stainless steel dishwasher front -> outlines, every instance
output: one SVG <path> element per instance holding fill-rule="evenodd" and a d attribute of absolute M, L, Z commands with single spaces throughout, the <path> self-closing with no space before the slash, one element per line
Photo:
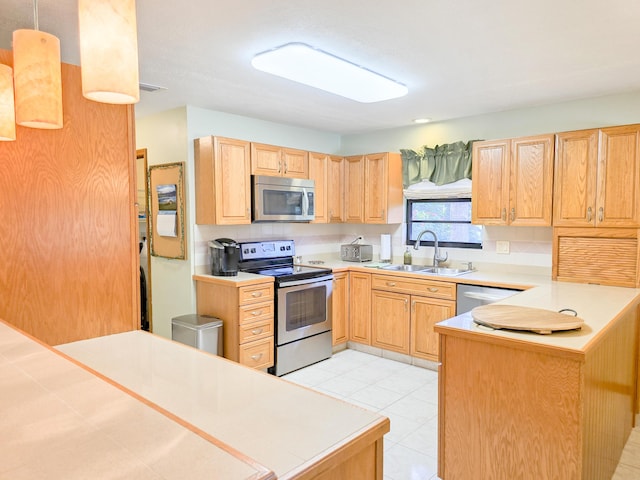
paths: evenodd
<path fill-rule="evenodd" d="M 475 285 L 457 284 L 457 308 L 456 312 L 458 315 L 469 311 L 478 306 L 490 304 L 504 299 L 520 292 L 521 290 L 481 286 Z"/>

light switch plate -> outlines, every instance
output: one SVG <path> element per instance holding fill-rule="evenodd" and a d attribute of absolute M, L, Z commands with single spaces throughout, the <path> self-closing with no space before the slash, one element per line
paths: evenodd
<path fill-rule="evenodd" d="M 501 254 L 509 254 L 510 252 L 510 246 L 509 241 L 496 241 L 496 253 Z"/>

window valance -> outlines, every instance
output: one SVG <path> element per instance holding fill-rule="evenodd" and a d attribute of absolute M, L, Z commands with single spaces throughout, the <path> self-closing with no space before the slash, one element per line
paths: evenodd
<path fill-rule="evenodd" d="M 471 171 L 472 146 L 475 139 L 465 143 L 461 141 L 449 144 L 438 145 L 432 148 L 425 145 L 420 152 L 407 149 L 401 149 L 403 174 L 403 185 L 405 189 L 411 185 L 426 180 L 438 186 L 458 181 L 465 178 L 471 179 Z"/>

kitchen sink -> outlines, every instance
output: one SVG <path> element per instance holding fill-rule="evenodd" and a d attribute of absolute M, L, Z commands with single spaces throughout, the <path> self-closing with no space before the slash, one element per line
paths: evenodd
<path fill-rule="evenodd" d="M 410 272 L 419 272 L 423 271 L 427 269 L 431 269 L 432 267 L 416 265 L 393 264 L 386 266 L 380 268 L 384 270 L 403 271 Z"/>
<path fill-rule="evenodd" d="M 436 267 L 417 265 L 391 264 L 380 268 L 385 270 L 412 272 L 426 274 L 448 276 L 456 276 L 465 274 L 474 271 L 473 269 L 462 269 L 442 267 Z"/>
<path fill-rule="evenodd" d="M 470 269 L 462 269 L 439 267 L 429 267 L 423 270 L 420 270 L 421 273 L 426 273 L 438 275 L 449 276 L 455 276 L 462 275 L 474 271 Z"/>

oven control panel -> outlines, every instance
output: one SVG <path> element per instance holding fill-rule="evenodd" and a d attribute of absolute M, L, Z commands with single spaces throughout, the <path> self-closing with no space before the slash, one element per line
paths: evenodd
<path fill-rule="evenodd" d="M 251 260 L 285 257 L 291 257 L 295 255 L 295 246 L 293 240 L 276 240 L 274 241 L 267 241 L 240 243 L 240 255 L 242 261 Z"/>

